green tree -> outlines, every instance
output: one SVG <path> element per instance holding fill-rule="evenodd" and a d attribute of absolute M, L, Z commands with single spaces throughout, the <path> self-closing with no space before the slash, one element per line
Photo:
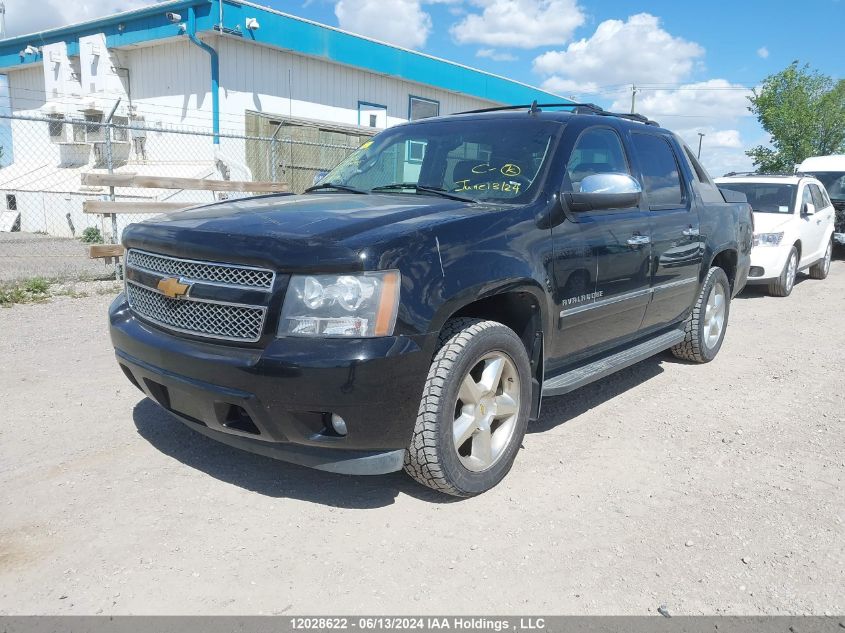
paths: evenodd
<path fill-rule="evenodd" d="M 748 110 L 754 113 L 762 127 L 771 135 L 771 147 L 758 146 L 747 151 L 747 155 L 753 158 L 755 167 L 762 173 L 793 172 L 794 166 L 808 157 L 845 152 L 845 80 L 836 81 L 795 61 L 784 70 L 766 78 L 759 89 L 755 89 L 749 98 L 751 105 Z"/>

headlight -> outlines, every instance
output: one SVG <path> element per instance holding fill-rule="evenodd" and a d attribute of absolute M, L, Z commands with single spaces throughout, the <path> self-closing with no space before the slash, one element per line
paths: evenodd
<path fill-rule="evenodd" d="M 398 271 L 383 271 L 360 274 L 292 276 L 286 293 L 277 335 L 282 336 L 368 337 L 387 336 L 392 334 L 395 323 L 399 299 L 400 275 Z"/>
<path fill-rule="evenodd" d="M 781 242 L 785 232 L 780 232 L 778 233 L 760 233 L 754 235 L 753 244 L 755 246 L 778 246 Z"/>

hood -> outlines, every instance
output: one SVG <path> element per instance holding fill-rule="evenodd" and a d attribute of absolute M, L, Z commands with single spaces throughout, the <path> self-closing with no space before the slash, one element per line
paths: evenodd
<path fill-rule="evenodd" d="M 771 213 L 753 212 L 754 222 L 754 233 L 767 233 L 780 232 L 795 216 L 791 213 Z"/>
<path fill-rule="evenodd" d="M 273 195 L 227 201 L 163 216 L 127 227 L 123 235 L 124 245 L 176 256 L 292 268 L 308 268 L 318 264 L 324 269 L 332 267 L 332 261 L 342 268 L 349 268 L 349 263 L 357 260 L 360 251 L 373 244 L 416 232 L 424 225 L 454 220 L 465 216 L 487 213 L 502 206 L 451 200 L 438 197 L 412 194 L 370 194 L 316 193 L 311 195 L 288 196 Z"/>

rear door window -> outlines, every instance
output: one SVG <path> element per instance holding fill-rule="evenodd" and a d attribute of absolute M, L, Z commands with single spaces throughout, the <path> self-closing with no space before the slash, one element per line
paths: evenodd
<path fill-rule="evenodd" d="M 810 188 L 814 206 L 815 206 L 816 210 L 821 210 L 827 206 L 823 195 L 817 184 L 810 184 L 809 187 Z"/>
<path fill-rule="evenodd" d="M 685 192 L 679 171 L 677 159 L 668 141 L 664 137 L 652 134 L 638 133 L 632 133 L 633 145 L 639 159 L 642 170 L 644 188 L 650 208 L 654 210 L 679 208 L 685 205 Z"/>

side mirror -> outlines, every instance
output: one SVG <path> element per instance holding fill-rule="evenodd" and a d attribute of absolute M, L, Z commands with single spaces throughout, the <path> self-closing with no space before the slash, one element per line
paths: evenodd
<path fill-rule="evenodd" d="M 562 194 L 570 210 L 574 212 L 580 212 L 596 210 L 621 209 L 639 206 L 642 190 L 638 181 L 627 174 L 621 173 L 603 173 L 586 176 L 581 182 L 580 192 L 567 192 Z"/>
<path fill-rule="evenodd" d="M 814 215 L 816 211 L 814 204 L 810 203 L 804 203 L 802 210 L 802 214 L 807 216 Z"/>

